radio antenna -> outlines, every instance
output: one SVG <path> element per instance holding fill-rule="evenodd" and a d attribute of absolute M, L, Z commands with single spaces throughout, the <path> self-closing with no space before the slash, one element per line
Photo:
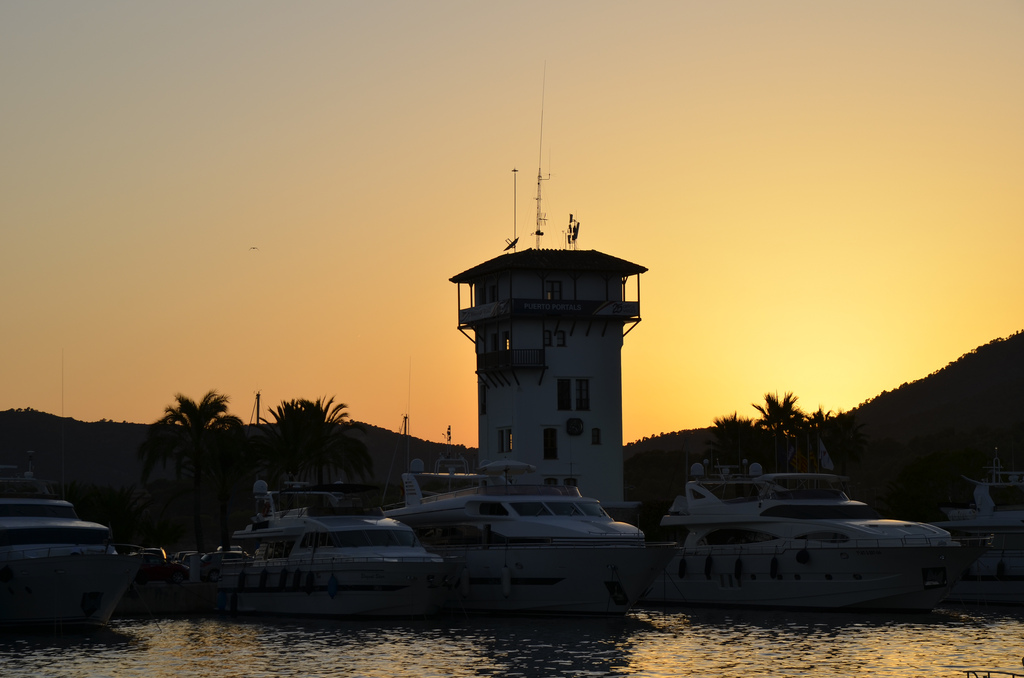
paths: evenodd
<path fill-rule="evenodd" d="M 537 188 L 537 195 L 536 199 L 537 203 L 536 230 L 534 234 L 536 239 L 536 249 L 540 250 L 540 238 L 544 235 L 543 231 L 543 227 L 546 222 L 546 215 L 542 210 L 542 199 L 541 182 L 546 179 L 550 179 L 550 174 L 545 178 L 542 173 L 543 126 L 544 110 L 544 99 L 546 80 L 546 62 L 544 68 L 544 75 L 542 81 L 542 96 L 540 126 L 540 143 L 538 167 Z"/>
<path fill-rule="evenodd" d="M 514 167 L 512 171 L 514 179 L 514 222 L 513 239 L 506 239 L 506 246 L 504 252 L 515 248 L 518 242 L 517 229 L 517 209 L 516 205 L 517 197 L 517 169 Z"/>

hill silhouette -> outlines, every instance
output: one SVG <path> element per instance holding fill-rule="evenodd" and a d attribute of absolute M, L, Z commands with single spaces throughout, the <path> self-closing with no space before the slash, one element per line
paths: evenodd
<path fill-rule="evenodd" d="M 967 353 L 932 374 L 876 396 L 852 410 L 868 442 L 862 459 L 848 468 L 856 498 L 884 507 L 890 486 L 908 464 L 929 454 L 973 450 L 991 455 L 997 447 L 1005 463 L 1024 470 L 1024 330 L 1004 339 L 994 340 Z M 682 491 L 689 465 L 703 458 L 712 435 L 710 427 L 659 434 L 630 443 L 625 448 L 625 480 L 629 498 L 667 502 Z"/>
<path fill-rule="evenodd" d="M 1018 469 L 1024 468 L 1024 331 L 1003 339 L 996 339 L 960 357 L 930 375 L 878 395 L 853 409 L 868 442 L 863 458 L 848 469 L 857 498 L 881 504 L 892 482 L 907 465 L 929 454 L 969 449 L 989 453 L 997 446 L 1008 466 L 1015 456 Z M 26 466 L 26 450 L 33 450 L 36 476 L 116 487 L 141 485 L 137 448 L 146 435 L 146 424 L 107 421 L 83 422 L 28 409 L 0 412 L 0 465 Z M 624 446 L 626 499 L 663 503 L 681 492 L 689 465 L 705 456 L 711 428 L 662 433 L 632 442 Z M 422 458 L 429 469 L 446 452 L 464 455 L 473 464 L 477 458 L 477 449 L 430 442 L 364 423 L 364 440 L 374 461 L 374 484 L 396 488 L 407 459 Z M 174 470 L 157 468 L 154 479 L 171 479 Z"/>
<path fill-rule="evenodd" d="M 148 424 L 106 421 L 83 422 L 30 409 L 0 411 L 0 465 L 15 466 L 21 470 L 27 469 L 27 451 L 34 451 L 33 463 L 36 476 L 52 480 L 121 487 L 141 484 L 141 464 L 136 453 L 147 434 Z M 374 474 L 371 481 L 382 486 L 399 487 L 400 475 L 406 468 L 406 459 L 421 458 L 429 469 L 443 453 L 461 454 L 472 463 L 476 460 L 476 449 L 458 445 L 447 446 L 441 443 L 430 442 L 371 425 L 361 424 L 365 432 L 356 434 L 366 444 L 374 463 Z M 173 479 L 173 467 L 163 468 L 157 466 L 150 479 Z M 240 475 L 248 475 L 251 469 L 239 469 Z"/>

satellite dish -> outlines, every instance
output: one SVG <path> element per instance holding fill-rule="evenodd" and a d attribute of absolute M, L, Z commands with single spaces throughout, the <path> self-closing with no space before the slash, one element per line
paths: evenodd
<path fill-rule="evenodd" d="M 507 251 L 515 247 L 518 242 L 518 238 L 514 238 L 516 239 L 510 241 L 510 240 L 506 239 L 507 245 L 504 251 Z"/>

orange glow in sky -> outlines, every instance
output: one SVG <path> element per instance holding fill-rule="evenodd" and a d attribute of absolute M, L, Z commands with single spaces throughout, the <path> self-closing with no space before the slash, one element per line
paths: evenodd
<path fill-rule="evenodd" d="M 257 390 L 271 408 L 286 399 L 334 396 L 356 420 L 396 430 L 408 412 L 413 436 L 439 441 L 450 424 L 456 444 L 477 445 L 473 344 L 457 331 L 457 292 L 449 277 L 500 254 L 515 228 L 522 248 L 533 246 L 537 164 L 544 165 L 545 247 L 560 248 L 570 212 L 580 220 L 579 248 L 599 250 L 641 265 L 641 323 L 624 339 L 624 439 L 707 425 L 718 415 L 752 416 L 764 393 L 794 391 L 805 409 L 843 409 L 937 370 L 967 351 L 1024 328 L 1024 5 L 1020 2 L 575 2 L 99 2 L 0 3 L 0 410 L 27 407 L 86 420 L 153 422 L 178 391 L 196 399 L 213 388 L 231 396 L 233 412 L 248 422 Z"/>

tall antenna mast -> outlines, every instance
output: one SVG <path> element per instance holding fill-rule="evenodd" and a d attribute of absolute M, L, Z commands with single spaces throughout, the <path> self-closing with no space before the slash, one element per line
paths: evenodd
<path fill-rule="evenodd" d="M 517 229 L 517 208 L 516 204 L 517 200 L 517 169 L 514 167 L 512 171 L 514 179 L 514 224 L 513 239 L 506 239 L 506 246 L 504 252 L 515 248 L 518 242 Z"/>
<path fill-rule="evenodd" d="M 536 196 L 537 205 L 536 230 L 534 234 L 536 239 L 536 249 L 540 250 L 540 238 L 544 235 L 543 230 L 543 226 L 546 222 L 546 216 L 542 209 L 542 200 L 541 183 L 545 178 L 542 174 L 543 123 L 544 109 L 544 92 L 546 81 L 546 62 L 542 82 L 542 98 L 540 128 L 540 142 L 537 183 L 537 198 Z M 550 175 L 546 179 L 550 179 Z"/>

